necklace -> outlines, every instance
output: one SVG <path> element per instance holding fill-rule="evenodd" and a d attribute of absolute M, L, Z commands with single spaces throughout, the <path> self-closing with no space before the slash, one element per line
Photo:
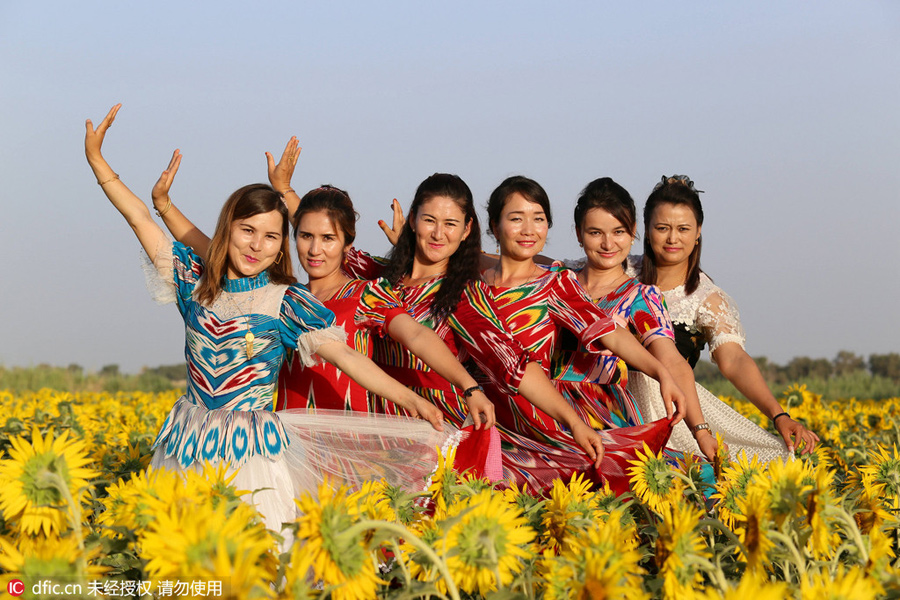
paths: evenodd
<path fill-rule="evenodd" d="M 248 361 L 254 354 L 253 344 L 255 337 L 250 328 L 250 322 L 254 300 L 254 293 L 252 290 L 249 295 L 249 310 L 244 310 L 233 297 L 231 293 L 228 293 L 228 298 L 237 310 L 239 315 L 243 315 L 245 319 L 246 332 L 244 336 L 246 347 L 245 351 Z"/>

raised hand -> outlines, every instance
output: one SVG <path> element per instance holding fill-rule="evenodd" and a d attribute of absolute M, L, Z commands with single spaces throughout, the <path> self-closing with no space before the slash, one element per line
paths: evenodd
<path fill-rule="evenodd" d="M 276 191 L 283 194 L 287 191 L 291 189 L 291 181 L 301 150 L 298 140 L 296 136 L 292 136 L 286 145 L 279 162 L 276 164 L 272 154 L 268 152 L 265 153 L 267 160 L 269 182 Z"/>
<path fill-rule="evenodd" d="M 405 223 L 405 220 L 401 206 L 397 199 L 393 199 L 392 204 L 393 218 L 391 228 L 383 220 L 379 220 L 378 224 L 388 239 L 391 245 L 395 246 L 398 240 L 403 227 Z"/>
<path fill-rule="evenodd" d="M 95 161 L 102 158 L 101 148 L 107 131 L 113 123 L 118 112 L 122 105 L 120 103 L 113 106 L 104 118 L 95 129 L 91 120 L 86 119 L 85 149 L 85 153 L 89 163 L 93 165 Z"/>
<path fill-rule="evenodd" d="M 604 455 L 604 447 L 600 435 L 593 429 L 583 422 L 574 424 L 576 425 L 571 428 L 572 434 L 576 442 L 587 454 L 594 462 L 594 467 L 599 469 Z"/>
<path fill-rule="evenodd" d="M 179 168 L 182 157 L 180 150 L 176 149 L 173 154 L 167 167 L 161 174 L 154 186 L 151 193 L 152 201 L 157 210 L 164 212 L 170 203 L 169 192 L 175 176 Z"/>

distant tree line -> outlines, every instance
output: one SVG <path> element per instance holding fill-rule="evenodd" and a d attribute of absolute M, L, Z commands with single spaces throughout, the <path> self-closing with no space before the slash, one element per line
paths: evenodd
<path fill-rule="evenodd" d="M 841 350 L 832 360 L 802 356 L 793 358 L 785 365 L 776 364 L 764 356 L 753 358 L 773 392 L 778 393 L 786 387 L 795 383 L 806 384 L 810 390 L 831 399 L 852 398 L 884 399 L 900 396 L 900 353 L 871 354 L 867 359 L 852 352 Z M 695 377 L 697 381 L 715 393 L 725 395 L 739 395 L 720 373 L 714 364 L 701 360 L 695 369 Z"/>
<path fill-rule="evenodd" d="M 880 399 L 900 397 L 900 353 L 871 354 L 867 359 L 848 351 L 840 351 L 834 359 L 795 357 L 785 365 L 779 365 L 762 356 L 754 359 L 770 388 L 776 396 L 793 383 L 806 384 L 811 391 L 831 399 L 851 398 Z M 183 363 L 142 369 L 137 375 L 123 374 L 117 364 L 106 365 L 95 372 L 88 372 L 78 364 L 60 367 L 43 364 L 33 367 L 0 367 L 0 390 L 7 389 L 14 392 L 35 391 L 42 388 L 48 388 L 75 392 L 86 391 L 102 392 L 137 391 L 156 392 L 186 388 L 186 368 Z M 703 386 L 718 395 L 740 396 L 736 389 L 726 380 L 712 363 L 701 360 L 695 369 L 695 379 Z"/>
<path fill-rule="evenodd" d="M 159 392 L 175 389 L 183 389 L 186 385 L 186 368 L 184 364 L 161 366 L 153 368 L 144 368 L 137 375 L 121 373 L 119 365 L 114 364 L 105 365 L 96 372 L 88 372 L 80 365 L 72 363 L 66 367 L 61 367 L 42 364 L 32 367 L 8 367 L 0 366 L 0 390 L 4 389 L 19 393 L 47 388 L 75 392 L 107 392 L 111 393 L 136 391 Z"/>

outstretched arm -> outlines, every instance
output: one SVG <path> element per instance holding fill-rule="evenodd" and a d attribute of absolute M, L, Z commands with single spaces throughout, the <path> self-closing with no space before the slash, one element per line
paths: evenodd
<path fill-rule="evenodd" d="M 534 362 L 529 362 L 526 366 L 524 376 L 519 384 L 519 393 L 538 408 L 557 421 L 566 425 L 570 430 L 575 440 L 594 462 L 595 467 L 599 468 L 604 452 L 602 440 L 598 434 L 582 420 L 571 406 L 559 393 L 548 378 L 539 364 Z"/>
<path fill-rule="evenodd" d="M 148 208 L 120 179 L 107 162 L 102 155 L 102 145 L 106 134 L 113 123 L 122 104 L 116 104 L 108 113 L 95 129 L 90 119 L 86 120 L 85 154 L 89 164 L 98 182 L 109 200 L 123 216 L 131 227 L 145 251 L 152 260 L 160 246 L 169 243 L 163 231 L 153 220 Z M 169 164 L 169 169 L 176 168 L 181 155 L 176 152 Z"/>
<path fill-rule="evenodd" d="M 732 384 L 770 420 L 784 411 L 779 402 L 774 398 L 756 364 L 753 360 L 738 343 L 729 342 L 722 344 L 713 351 L 712 355 L 721 372 Z M 791 452 L 803 445 L 803 453 L 811 453 L 819 439 L 816 434 L 788 416 L 784 416 L 775 420 L 775 426 Z"/>
<path fill-rule="evenodd" d="M 407 314 L 401 314 L 391 320 L 388 326 L 387 331 L 391 338 L 401 343 L 414 354 L 420 358 L 442 377 L 461 390 L 468 390 L 474 387 L 479 387 L 477 383 L 444 342 L 433 330 L 419 323 Z M 494 406 L 479 388 L 466 398 L 467 405 L 474 421 L 475 429 L 479 429 L 482 423 L 488 429 L 495 424 Z"/>
<path fill-rule="evenodd" d="M 414 416 L 420 416 L 431 423 L 435 430 L 442 431 L 442 413 L 436 406 L 418 395 L 388 375 L 371 360 L 342 342 L 332 341 L 320 345 L 316 351 L 318 355 L 341 370 L 364 388 L 388 399 L 407 410 Z"/>

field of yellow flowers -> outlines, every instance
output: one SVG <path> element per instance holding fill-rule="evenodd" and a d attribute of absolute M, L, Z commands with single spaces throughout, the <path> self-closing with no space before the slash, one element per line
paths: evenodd
<path fill-rule="evenodd" d="M 900 400 L 828 402 L 802 387 L 794 386 L 783 393 L 782 402 L 823 439 L 814 455 L 788 463 L 729 462 L 725 452 L 715 464 L 716 487 L 701 483 L 698 463 L 671 465 L 648 452 L 632 465 L 632 494 L 616 497 L 607 490 L 592 490 L 581 480 L 560 481 L 542 498 L 522 489 L 494 490 L 485 482 L 458 476 L 452 469 L 452 454 L 439 466 L 426 493 L 415 497 L 374 481 L 361 490 L 320 488 L 317 496 L 297 499 L 304 515 L 282 532 L 269 531 L 220 467 L 184 477 L 147 470 L 152 440 L 177 394 L 71 394 L 47 390 L 19 395 L 1 392 L 0 452 L 0 582 L 12 596 L 78 598 L 331 598 L 336 599 L 411 598 L 624 598 L 845 599 L 900 598 L 900 571 L 897 559 L 900 498 Z M 751 406 L 728 399 L 743 414 L 764 421 Z"/>

